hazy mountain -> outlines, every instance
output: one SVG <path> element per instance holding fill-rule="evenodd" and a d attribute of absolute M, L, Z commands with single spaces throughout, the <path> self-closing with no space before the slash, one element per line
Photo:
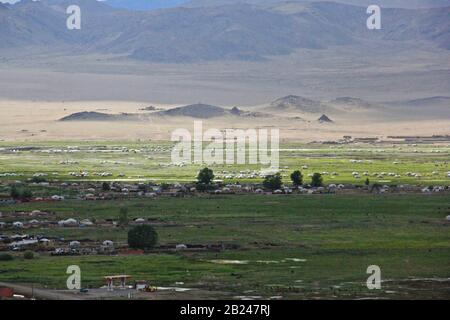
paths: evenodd
<path fill-rule="evenodd" d="M 450 49 L 450 8 L 413 10 L 399 9 L 383 9 L 383 30 L 370 31 L 365 27 L 367 17 L 366 8 L 328 2 L 278 4 L 269 6 L 242 4 L 209 7 L 187 8 L 182 7 L 155 11 L 131 11 L 114 8 L 94 0 L 42 0 L 38 2 L 24 0 L 6 9 L 1 9 L 0 38 L 0 48 L 14 48 L 18 50 L 32 46 L 55 52 L 62 46 L 76 53 L 95 53 L 124 55 L 135 59 L 159 62 L 189 62 L 219 60 L 264 60 L 272 56 L 289 54 L 300 48 L 315 49 L 325 49 L 332 46 L 358 45 L 363 46 L 374 41 L 387 40 L 396 42 L 407 41 L 427 41 L 432 45 Z M 82 30 L 66 30 L 66 6 L 77 3 L 82 9 Z"/>
<path fill-rule="evenodd" d="M 228 114 L 231 114 L 230 111 L 220 107 L 204 104 L 199 103 L 199 104 L 188 105 L 167 110 L 156 113 L 157 115 L 166 116 L 180 116 L 197 118 L 206 119 L 216 117 L 224 116 Z"/>
<path fill-rule="evenodd" d="M 103 113 L 82 111 L 84 112 L 79 112 L 71 114 L 60 119 L 59 121 L 112 121 L 116 119 L 116 116 L 114 115 Z"/>
<path fill-rule="evenodd" d="M 432 97 L 429 97 L 417 99 L 401 101 L 397 101 L 388 103 L 389 105 L 396 106 L 419 107 L 417 108 L 437 107 L 441 107 L 448 108 L 450 111 L 450 97 L 446 96 L 436 96 Z"/>
<path fill-rule="evenodd" d="M 135 114 L 131 113 L 111 114 L 92 111 L 83 111 L 81 112 L 77 112 L 64 117 L 58 120 L 61 121 L 80 121 L 84 122 L 89 121 L 96 121 L 100 122 L 105 121 L 149 121 L 149 116 L 145 114 Z"/>
<path fill-rule="evenodd" d="M 106 0 L 106 4 L 119 8 L 125 8 L 131 10 L 148 10 L 164 8 L 170 8 L 178 6 L 187 2 L 187 0 Z"/>
<path fill-rule="evenodd" d="M 276 112 L 287 112 L 285 111 L 293 112 L 316 113 L 322 113 L 328 110 L 328 107 L 324 104 L 322 102 L 295 95 L 290 95 L 278 99 L 270 103 L 270 106 L 265 109 Z"/>
<path fill-rule="evenodd" d="M 332 2 L 362 6 L 368 6 L 374 4 L 387 8 L 407 8 L 411 9 L 443 7 L 450 5 L 448 0 L 379 0 L 375 1 L 371 0 L 333 0 Z M 324 2 L 324 0 L 190 0 L 182 6 L 194 7 L 217 6 L 241 3 L 255 4 L 262 5 L 273 4 L 285 2 Z"/>
<path fill-rule="evenodd" d="M 220 6 L 241 3 L 256 4 L 260 5 L 265 4 L 271 4 L 285 2 L 321 2 L 325 0 L 105 0 L 104 2 L 111 6 L 119 8 L 125 8 L 131 10 L 148 10 L 164 8 L 170 8 L 179 6 L 188 7 Z M 423 8 L 444 7 L 449 5 L 449 0 L 379 0 L 375 3 L 386 8 L 408 8 L 412 9 L 419 8 Z M 333 2 L 362 6 L 366 6 L 374 4 L 374 0 L 333 0 Z M 0 0 L 0 5 L 4 2 L 9 3 L 13 3 L 20 0 Z"/>
<path fill-rule="evenodd" d="M 380 107 L 374 104 L 359 98 L 349 97 L 339 97 L 335 99 L 328 102 L 328 104 L 339 110 L 346 111 L 354 111 L 368 109 L 372 109 L 378 107 Z"/>

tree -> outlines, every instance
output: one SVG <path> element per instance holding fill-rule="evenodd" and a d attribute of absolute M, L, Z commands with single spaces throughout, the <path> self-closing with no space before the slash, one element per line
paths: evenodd
<path fill-rule="evenodd" d="M 103 182 L 102 185 L 102 190 L 106 192 L 111 190 L 110 184 L 106 182 Z"/>
<path fill-rule="evenodd" d="M 198 183 L 209 185 L 213 181 L 214 177 L 214 174 L 212 170 L 206 167 L 199 172 L 197 178 Z"/>
<path fill-rule="evenodd" d="M 379 191 L 383 188 L 382 187 L 380 184 L 376 183 L 374 183 L 371 188 L 370 191 L 372 194 L 374 191 L 379 192 L 381 192 Z"/>
<path fill-rule="evenodd" d="M 31 190 L 27 189 L 22 189 L 22 192 L 21 197 L 24 199 L 28 199 L 32 198 L 32 194 Z"/>
<path fill-rule="evenodd" d="M 11 198 L 16 199 L 20 198 L 21 194 L 20 190 L 19 189 L 17 186 L 13 185 L 11 188 L 10 193 Z"/>
<path fill-rule="evenodd" d="M 263 186 L 267 189 L 274 190 L 280 189 L 282 185 L 282 178 L 279 172 L 278 174 L 266 176 L 263 182 Z"/>
<path fill-rule="evenodd" d="M 311 184 L 312 187 L 319 187 L 323 186 L 323 178 L 321 174 L 319 173 L 314 173 L 312 177 Z"/>
<path fill-rule="evenodd" d="M 290 177 L 292 181 L 295 186 L 299 186 L 303 184 L 303 177 L 302 173 L 298 170 L 295 170 L 290 176 Z"/>
<path fill-rule="evenodd" d="M 158 240 L 158 235 L 154 228 L 149 225 L 141 225 L 133 228 L 128 232 L 128 244 L 131 248 L 140 249 L 151 249 L 157 244 Z"/>
<path fill-rule="evenodd" d="M 127 226 L 129 222 L 128 213 L 128 208 L 124 207 L 120 208 L 120 209 L 118 222 L 121 227 Z"/>
<path fill-rule="evenodd" d="M 26 188 L 14 185 L 11 188 L 10 192 L 10 196 L 14 199 L 28 199 L 32 197 L 32 191 Z"/>

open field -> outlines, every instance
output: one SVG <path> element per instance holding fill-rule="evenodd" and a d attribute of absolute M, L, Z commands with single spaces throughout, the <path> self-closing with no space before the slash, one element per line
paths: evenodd
<path fill-rule="evenodd" d="M 210 291 L 211 297 L 223 296 L 231 298 L 243 296 L 295 298 L 362 298 L 366 297 L 448 299 L 450 290 L 450 223 L 444 219 L 450 212 L 450 200 L 448 195 L 388 195 L 348 196 L 336 195 L 299 196 L 217 196 L 198 198 L 160 198 L 155 200 L 103 201 L 92 202 L 80 201 L 68 201 L 48 203 L 28 203 L 0 208 L 2 212 L 40 210 L 54 213 L 56 219 L 68 218 L 104 220 L 117 218 L 119 206 L 127 206 L 131 218 L 148 218 L 158 231 L 161 249 L 145 255 L 51 257 L 43 253 L 32 261 L 20 257 L 8 262 L 0 262 L 0 282 L 32 283 L 50 288 L 64 289 L 67 265 L 75 264 L 81 266 L 83 287 L 102 285 L 102 275 L 128 273 L 136 279 L 147 279 L 156 286 L 174 286 L 195 289 L 187 295 L 195 299 L 196 289 Z M 85 239 L 92 241 L 109 239 L 121 243 L 125 241 L 127 230 L 119 228 L 85 227 L 86 228 L 30 229 L 30 233 L 64 237 L 65 241 Z M 382 272 L 382 290 L 368 290 L 365 286 L 368 265 L 380 265 Z M 180 243 L 205 246 L 205 250 L 182 250 L 178 251 L 163 249 Z M 209 250 L 206 245 L 221 244 L 224 250 Z"/>
<path fill-rule="evenodd" d="M 171 151 L 174 143 L 145 141 L 137 142 L 94 142 L 70 141 L 68 142 L 0 142 L 0 181 L 24 181 L 39 173 L 48 181 L 128 181 L 132 182 L 141 181 L 180 183 L 193 181 L 202 165 L 198 164 L 186 164 L 182 166 L 171 164 Z M 450 171 L 449 159 L 450 147 L 449 143 L 433 144 L 410 144 L 392 143 L 334 145 L 289 143 L 280 145 L 280 166 L 285 182 L 289 182 L 289 173 L 300 168 L 305 178 L 305 183 L 309 180 L 308 175 L 316 172 L 324 173 L 324 184 L 350 183 L 362 185 L 367 177 L 373 183 L 393 185 L 407 184 L 427 186 L 432 185 L 448 185 L 450 181 L 448 175 Z M 216 178 L 227 182 L 260 183 L 263 178 L 253 177 L 251 173 L 265 169 L 259 165 L 212 165 Z M 77 177 L 82 171 L 88 174 Z M 108 176 L 100 176 L 101 173 L 108 173 Z"/>
<path fill-rule="evenodd" d="M 0 146 L 0 207 L 3 236 L 11 238 L 18 234 L 51 239 L 50 247 L 32 249 L 36 256 L 31 260 L 24 259 L 21 251 L 10 251 L 5 241 L 0 247 L 14 256 L 13 261 L 0 261 L 0 282 L 33 285 L 47 290 L 56 289 L 48 294 L 74 294 L 64 290 L 67 277 L 66 270 L 69 265 L 80 265 L 82 272 L 82 286 L 90 288 L 89 293 L 75 295 L 87 299 L 120 299 L 126 297 L 126 291 L 116 291 L 113 296 L 100 287 L 104 284 L 102 277 L 111 274 L 129 274 L 136 280 L 144 279 L 161 289 L 154 293 L 136 293 L 135 299 L 213 299 L 220 298 L 243 299 L 316 299 L 361 298 L 448 299 L 450 290 L 450 222 L 446 217 L 450 215 L 449 181 L 449 146 L 446 142 L 430 143 L 392 141 L 372 143 L 325 144 L 283 143 L 280 147 L 280 165 L 284 183 L 290 186 L 289 174 L 298 168 L 303 172 L 305 184 L 310 182 L 309 174 L 322 172 L 325 185 L 346 184 L 334 194 L 327 189 L 317 194 L 256 194 L 252 191 L 223 194 L 192 192 L 179 192 L 183 186 L 192 186 L 198 170 L 204 166 L 199 164 L 174 165 L 169 163 L 173 143 L 149 141 L 87 141 L 19 142 L 1 141 Z M 219 184 L 238 183 L 256 188 L 261 186 L 260 166 L 240 165 L 225 166 L 214 165 L 213 169 Z M 159 245 L 146 253 L 128 252 L 127 229 L 137 224 L 136 219 L 141 219 L 155 228 L 159 236 Z M 10 202 L 10 188 L 13 183 L 25 185 L 32 191 L 34 199 L 30 202 Z M 371 265 L 379 265 L 382 271 L 382 290 L 368 290 L 366 268 Z M 51 255 L 58 248 L 69 248 L 70 241 L 80 241 L 82 249 L 75 255 Z M 128 209 L 129 227 L 118 227 L 119 210 L 122 206 Z M 372 184 L 387 185 L 385 194 L 373 193 L 364 184 L 367 177 Z M 111 253 L 97 251 L 105 240 L 113 240 L 116 250 Z M 80 223 L 73 227 L 60 226 L 59 222 L 71 218 Z M 114 190 L 104 191 L 101 182 L 109 182 Z M 51 201 L 51 195 L 64 196 L 63 201 Z M 429 186 L 439 187 L 438 193 L 422 189 Z M 25 226 L 20 229 L 12 227 L 18 220 Z M 93 223 L 87 226 L 81 223 L 85 219 Z M 165 192 L 163 184 L 170 184 Z M 175 249 L 181 244 L 187 247 Z"/>

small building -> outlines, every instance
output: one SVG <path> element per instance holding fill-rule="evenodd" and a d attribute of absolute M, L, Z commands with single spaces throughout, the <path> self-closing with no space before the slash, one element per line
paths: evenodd
<path fill-rule="evenodd" d="M 94 223 L 88 219 L 84 219 L 80 221 L 80 225 L 85 226 L 90 226 L 94 225 Z"/>
<path fill-rule="evenodd" d="M 70 218 L 66 220 L 62 220 L 58 222 L 58 225 L 62 227 L 73 227 L 78 226 L 78 221 L 74 219 Z"/>
<path fill-rule="evenodd" d="M 22 227 L 23 229 L 23 223 L 21 222 L 13 222 L 12 226 L 15 228 L 21 229 Z"/>
<path fill-rule="evenodd" d="M 79 248 L 81 244 L 79 241 L 72 241 L 69 243 L 69 247 L 72 248 Z"/>
<path fill-rule="evenodd" d="M 51 242 L 50 240 L 46 238 L 43 238 L 39 240 L 39 244 L 44 247 L 46 247 L 50 246 Z"/>
<path fill-rule="evenodd" d="M 176 246 L 176 250 L 183 250 L 187 249 L 187 246 L 184 244 L 179 244 L 177 245 Z"/>
<path fill-rule="evenodd" d="M 109 247 L 113 247 L 114 245 L 113 241 L 109 240 L 105 240 L 102 244 L 103 244 L 103 246 Z"/>
<path fill-rule="evenodd" d="M 18 241 L 10 243 L 9 246 L 12 250 L 21 250 L 27 247 L 32 246 L 38 243 L 38 240 L 20 240 L 22 241 Z"/>
<path fill-rule="evenodd" d="M 41 224 L 40 223 L 38 220 L 34 219 L 32 220 L 30 220 L 29 223 L 34 226 Z"/>

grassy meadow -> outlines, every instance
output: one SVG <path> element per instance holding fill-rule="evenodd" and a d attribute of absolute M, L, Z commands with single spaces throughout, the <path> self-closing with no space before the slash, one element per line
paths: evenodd
<path fill-rule="evenodd" d="M 153 142 L 31 142 L 12 143 L 0 141 L 0 173 L 16 173 L 14 177 L 0 175 L 0 180 L 25 180 L 37 173 L 45 173 L 47 180 L 54 181 L 110 180 L 133 181 L 153 181 L 159 183 L 194 182 L 197 172 L 205 165 L 195 164 L 188 164 L 182 167 L 171 164 L 171 143 Z M 427 185 L 447 185 L 450 181 L 448 175 L 450 171 L 449 160 L 450 146 L 427 144 L 422 145 L 392 144 L 371 145 L 367 144 L 337 145 L 309 144 L 283 144 L 280 148 L 280 166 L 285 181 L 289 181 L 289 174 L 296 169 L 300 169 L 308 181 L 308 175 L 316 172 L 329 174 L 324 176 L 324 182 L 328 184 L 344 183 L 363 184 L 366 177 L 362 174 L 366 171 L 371 182 L 395 185 L 403 184 Z M 216 174 L 216 178 L 230 182 L 262 182 L 261 178 L 237 177 L 241 171 L 259 172 L 264 166 L 248 165 L 210 165 Z M 70 172 L 86 172 L 90 175 L 83 177 L 73 177 Z M 233 178 L 227 178 L 223 171 L 236 173 Z M 110 172 L 110 176 L 102 177 L 93 173 Z M 359 178 L 355 178 L 354 172 L 359 172 Z M 406 175 L 413 172 L 419 176 Z M 397 176 L 390 176 L 389 172 Z"/>
<path fill-rule="evenodd" d="M 150 218 L 159 235 L 159 245 L 190 244 L 194 245 L 225 244 L 227 249 L 220 251 L 199 251 L 155 252 L 143 255 L 53 257 L 42 255 L 32 260 L 25 260 L 18 255 L 13 261 L 0 262 L 0 281 L 34 283 L 54 288 L 64 288 L 66 277 L 65 271 L 68 265 L 75 264 L 81 266 L 83 286 L 97 286 L 103 283 L 102 276 L 109 274 L 126 273 L 137 279 L 148 279 L 155 285 L 174 285 L 181 282 L 183 287 L 209 290 L 212 296 L 218 293 L 227 297 L 254 296 L 265 298 L 282 297 L 288 299 L 311 298 L 449 298 L 448 281 L 450 277 L 450 224 L 444 218 L 450 214 L 450 198 L 446 195 L 339 195 L 285 196 L 243 195 L 182 198 L 135 199 L 124 201 L 80 201 L 74 200 L 50 203 L 29 203 L 1 207 L 2 212 L 39 210 L 55 213 L 55 219 L 73 217 L 78 219 L 87 218 L 98 220 L 117 219 L 120 206 L 128 207 L 130 218 Z M 89 239 L 102 241 L 108 239 L 120 243 L 126 241 L 127 228 L 104 228 L 100 227 L 39 229 L 29 230 L 34 233 L 63 237 L 67 240 Z M 383 283 L 381 290 L 368 290 L 365 285 L 367 277 L 366 270 L 369 265 L 377 265 L 381 267 Z"/>

